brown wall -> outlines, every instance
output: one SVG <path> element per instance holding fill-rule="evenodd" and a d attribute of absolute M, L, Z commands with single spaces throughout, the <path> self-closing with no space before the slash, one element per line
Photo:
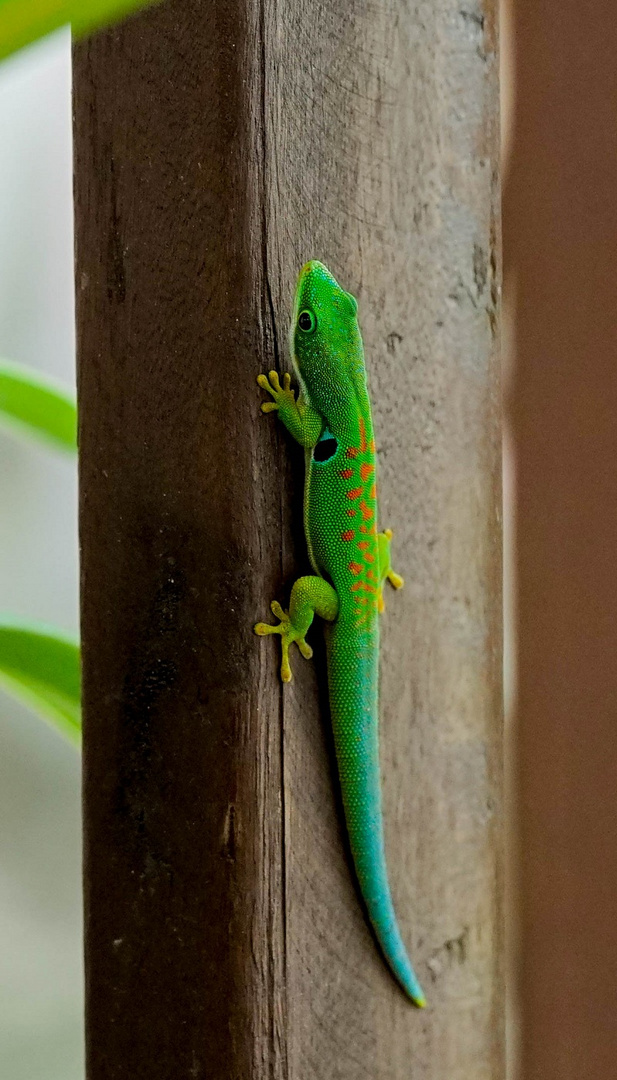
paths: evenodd
<path fill-rule="evenodd" d="M 519 986 L 523 1025 L 523 1080 L 607 1080 L 617 1074 L 617 146 L 617 16 L 614 3 L 597 0 L 514 0 L 514 75 L 516 87 L 512 156 L 504 194 L 506 287 L 515 306 L 516 365 L 509 405 L 515 440 L 517 495 L 518 778 L 522 884 L 522 957 Z"/>

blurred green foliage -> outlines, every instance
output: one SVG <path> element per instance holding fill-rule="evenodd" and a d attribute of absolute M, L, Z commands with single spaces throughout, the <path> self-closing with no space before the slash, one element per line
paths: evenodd
<path fill-rule="evenodd" d="M 4 425 L 48 442 L 57 448 L 72 452 L 76 451 L 77 425 L 77 413 L 75 400 L 66 392 L 31 369 L 0 359 L 0 420 Z"/>
<path fill-rule="evenodd" d="M 77 747 L 81 743 L 80 689 L 80 655 L 78 642 L 56 630 L 42 625 L 21 623 L 12 616 L 0 617 L 0 684 L 50 722 Z M 0 360 L 0 421 L 5 425 L 70 453 L 76 450 L 77 416 L 75 403 L 70 394 L 56 387 L 36 373 L 19 365 Z M 65 24 L 70 23 L 73 35 L 80 36 L 157 0 L 0 0 L 0 60 L 17 50 Z"/>
<path fill-rule="evenodd" d="M 0 616 L 0 684 L 17 698 L 26 703 L 78 747 L 81 739 L 80 684 L 80 656 L 78 642 L 60 632 L 44 625 L 21 622 L 11 616 Z M 14 428 L 63 450 L 74 452 L 76 447 L 77 413 L 75 401 L 68 392 L 55 387 L 52 383 L 26 367 L 5 361 L 0 361 L 0 420 L 10 428 Z"/>
<path fill-rule="evenodd" d="M 32 708 L 79 748 L 81 740 L 80 687 L 80 658 L 78 641 L 56 631 L 38 624 L 22 623 L 12 617 L 0 615 L 0 684 L 17 698 Z"/>
<path fill-rule="evenodd" d="M 154 0 L 0 0 L 0 59 L 65 24 L 70 23 L 74 36 L 80 36 L 145 6 Z"/>

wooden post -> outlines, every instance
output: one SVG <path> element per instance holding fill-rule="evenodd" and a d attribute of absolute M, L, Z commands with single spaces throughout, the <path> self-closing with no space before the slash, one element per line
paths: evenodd
<path fill-rule="evenodd" d="M 85 727 L 84 773 L 88 1080 L 199 1078 L 430 1080 L 502 1079 L 500 445 L 495 339 L 498 274 L 495 9 L 443 0 L 424 9 L 387 4 L 172 0 L 75 50 L 75 108 Z M 382 522 L 395 530 L 396 565 L 408 582 L 402 594 L 389 597 L 383 642 L 381 732 L 388 856 L 402 929 L 431 1001 L 428 1011 L 414 1011 L 389 977 L 363 918 L 345 853 L 329 740 L 322 649 L 313 664 L 296 664 L 296 682 L 282 688 L 275 645 L 251 633 L 273 597 L 286 601 L 293 577 L 308 564 L 302 532 L 302 455 L 259 407 L 258 372 L 288 367 L 286 340 L 297 269 L 309 257 L 320 257 L 359 299 L 379 444 Z"/>
<path fill-rule="evenodd" d="M 617 79 L 617 26 L 612 5 L 597 0 L 583 7 L 572 0 L 515 0 L 514 9 L 516 108 L 505 216 L 509 272 L 516 303 L 516 360 L 512 401 L 517 480 L 518 729 L 522 906 L 522 959 L 519 988 L 522 1023 L 522 1076 L 527 1080 L 603 1080 L 615 1074 L 617 1055 L 617 711 L 617 575 L 615 559 L 617 532 L 617 401 L 615 311 L 615 268 L 617 260 L 617 171 L 613 134 Z"/>

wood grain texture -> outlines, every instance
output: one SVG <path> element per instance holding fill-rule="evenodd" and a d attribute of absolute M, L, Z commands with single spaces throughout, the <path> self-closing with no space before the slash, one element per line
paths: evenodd
<path fill-rule="evenodd" d="M 617 534 L 617 391 L 615 341 L 615 268 L 617 264 L 617 163 L 613 136 L 617 91 L 617 24 L 613 6 L 604 0 L 589 3 L 514 0 L 516 104 L 505 213 L 510 294 L 515 305 L 515 362 L 510 402 L 516 455 L 517 499 L 518 779 L 522 900 L 519 1000 L 522 1022 L 522 1076 L 527 1080 L 604 1080 L 615 1075 L 617 1056 L 617 804 L 615 793 L 617 770 L 617 577 L 615 561 Z"/>
<path fill-rule="evenodd" d="M 175 0 L 75 50 L 75 108 L 85 724 L 86 928 L 88 1080 L 169 1080 L 169 1076 L 303 1080 L 490 1080 L 503 1078 L 501 891 L 501 592 L 499 396 L 495 347 L 498 282 L 495 10 L 493 4 L 430 3 Z M 296 272 L 309 257 L 320 257 L 359 299 L 378 439 L 382 523 L 395 529 L 396 568 L 406 576 L 406 589 L 388 598 L 382 657 L 382 758 L 389 865 L 401 927 L 431 1002 L 425 1014 L 412 1010 L 378 956 L 355 893 L 342 833 L 328 729 L 323 649 L 282 689 L 274 643 L 253 638 L 251 626 L 308 565 L 301 524 L 302 457 L 273 420 L 259 414 L 258 372 L 288 365 L 286 339 Z"/>

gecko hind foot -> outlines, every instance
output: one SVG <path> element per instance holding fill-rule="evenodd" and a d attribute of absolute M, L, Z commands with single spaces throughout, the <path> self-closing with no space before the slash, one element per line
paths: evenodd
<path fill-rule="evenodd" d="M 380 570 L 380 591 L 378 597 L 378 611 L 382 613 L 385 607 L 383 596 L 383 586 L 386 580 L 396 589 L 402 588 L 404 584 L 404 579 L 392 569 L 390 558 L 390 547 L 393 534 L 389 528 L 378 534 L 378 547 Z"/>
<path fill-rule="evenodd" d="M 295 641 L 304 659 L 310 659 L 314 653 L 311 647 L 306 641 L 304 634 L 293 626 L 289 613 L 285 611 L 277 601 L 272 601 L 271 609 L 275 617 L 280 620 L 278 626 L 261 622 L 254 625 L 254 632 L 259 636 L 265 636 L 278 633 L 281 637 L 282 652 L 281 671 L 281 678 L 283 682 L 290 682 L 292 678 L 292 673 L 289 661 L 289 646 Z"/>
<path fill-rule="evenodd" d="M 404 580 L 401 576 L 391 569 L 390 570 L 387 575 L 387 578 L 391 585 L 396 589 L 402 588 L 404 584 Z"/>

